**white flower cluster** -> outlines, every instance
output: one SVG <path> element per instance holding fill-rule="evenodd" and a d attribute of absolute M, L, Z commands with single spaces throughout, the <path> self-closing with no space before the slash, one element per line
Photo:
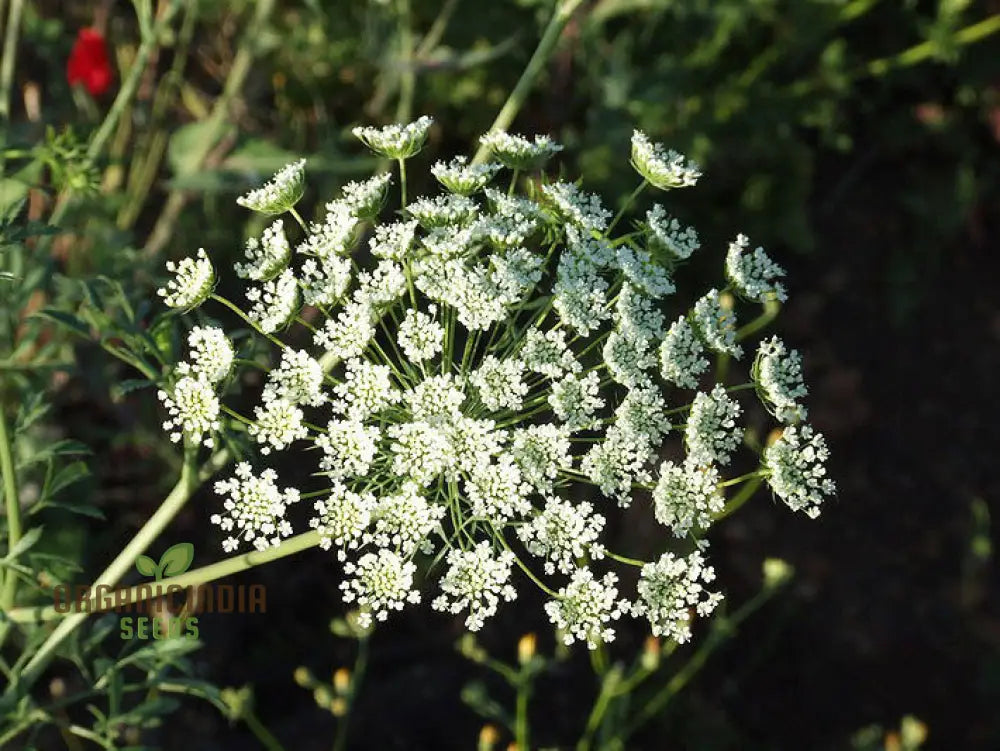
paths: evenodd
<path fill-rule="evenodd" d="M 787 301 L 787 293 L 783 285 L 775 280 L 785 276 L 785 271 L 768 257 L 762 247 L 757 247 L 753 252 L 749 252 L 749 239 L 741 233 L 734 242 L 730 243 L 726 258 L 726 272 L 730 281 L 738 292 L 752 301 L 763 302 L 773 299 L 782 302 Z"/>
<path fill-rule="evenodd" d="M 769 483 L 774 492 L 794 511 L 802 511 L 811 518 L 819 517 L 821 503 L 836 490 L 835 482 L 826 476 L 826 463 L 829 458 L 829 452 L 822 434 L 817 433 L 808 425 L 786 427 L 780 438 L 766 449 L 764 455 L 765 464 L 770 472 Z"/>
<path fill-rule="evenodd" d="M 715 580 L 714 568 L 707 565 L 702 553 L 697 551 L 684 558 L 666 552 L 657 562 L 644 565 L 638 586 L 639 600 L 633 607 L 633 615 L 648 617 L 653 636 L 664 636 L 680 643 L 688 641 L 691 636 L 690 622 L 692 609 L 701 617 L 708 616 L 722 600 L 722 593 L 706 591 L 705 586 Z"/>
<path fill-rule="evenodd" d="M 186 258 L 177 263 L 169 260 L 166 264 L 167 270 L 175 275 L 167 282 L 166 286 L 158 290 L 158 294 L 169 307 L 185 310 L 190 310 L 197 307 L 211 295 L 215 284 L 215 273 L 204 247 L 197 251 L 195 258 Z"/>
<path fill-rule="evenodd" d="M 288 264 L 291 254 L 291 247 L 284 232 L 283 221 L 279 219 L 267 227 L 260 238 L 250 238 L 246 244 L 245 253 L 249 262 L 235 264 L 234 269 L 241 278 L 257 281 L 269 281 L 282 272 Z"/>
<path fill-rule="evenodd" d="M 358 126 L 353 129 L 353 134 L 374 152 L 391 159 L 408 159 L 420 151 L 426 141 L 430 127 L 433 123 L 433 119 L 428 116 L 423 116 L 411 123 L 403 125 L 394 124 L 381 128 Z"/>
<path fill-rule="evenodd" d="M 263 186 L 237 198 L 237 204 L 264 214 L 280 214 L 292 208 L 299 201 L 304 191 L 304 174 L 305 160 L 301 159 L 287 165 L 276 173 L 272 179 Z"/>
<path fill-rule="evenodd" d="M 777 419 L 786 423 L 798 422 L 807 418 L 807 410 L 800 400 L 808 394 L 808 390 L 803 380 L 801 355 L 795 350 L 788 350 L 780 339 L 776 337 L 760 342 L 752 373 L 758 392 L 763 402 Z"/>
<path fill-rule="evenodd" d="M 634 130 L 631 140 L 631 158 L 634 168 L 652 185 L 663 190 L 694 185 L 701 175 L 700 167 L 676 151 L 664 148 L 661 144 L 651 142 L 643 132 Z"/>
<path fill-rule="evenodd" d="M 448 163 L 439 161 L 431 168 L 431 172 L 445 188 L 454 193 L 466 196 L 476 193 L 484 189 L 501 168 L 502 164 L 490 163 L 475 165 L 469 165 L 465 156 L 457 156 Z"/>
<path fill-rule="evenodd" d="M 513 601 L 517 595 L 516 589 L 508 583 L 515 558 L 513 553 L 505 550 L 496 555 L 490 542 L 482 541 L 469 551 L 455 548 L 449 551 L 447 559 L 448 570 L 439 582 L 443 593 L 432 602 L 433 609 L 457 614 L 465 610 L 470 611 L 464 625 L 471 631 L 479 631 L 487 619 L 495 614 L 501 599 L 508 602 Z"/>
<path fill-rule="evenodd" d="M 291 536 L 292 526 L 285 516 L 288 506 L 299 501 L 299 490 L 292 488 L 281 490 L 276 486 L 277 474 L 273 469 L 268 468 L 256 475 L 249 463 L 242 462 L 237 465 L 234 477 L 215 483 L 215 493 L 227 497 L 223 505 L 225 513 L 212 515 L 210 521 L 226 532 L 236 531 L 236 535 L 249 542 L 258 550 L 265 550 L 269 547 L 279 545 L 282 538 Z M 230 536 L 223 543 L 223 549 L 230 553 L 238 548 L 238 537 Z"/>
<path fill-rule="evenodd" d="M 563 148 L 560 144 L 553 141 L 550 137 L 542 135 L 536 135 L 533 141 L 522 136 L 499 130 L 482 136 L 480 140 L 483 145 L 492 151 L 495 157 L 503 166 L 517 170 L 528 170 L 538 168 Z"/>
<path fill-rule="evenodd" d="M 658 251 L 674 259 L 683 261 L 689 258 L 700 246 L 700 241 L 696 230 L 691 227 L 685 227 L 675 218 L 668 217 L 666 210 L 661 204 L 656 204 L 646 215 L 650 246 L 654 251 Z"/>
<path fill-rule="evenodd" d="M 726 480 L 722 474 L 743 442 L 741 395 L 752 385 L 768 410 L 789 427 L 766 451 L 758 472 L 790 507 L 813 515 L 834 487 L 825 476 L 826 445 L 804 420 L 801 358 L 775 338 L 760 344 L 749 384 L 705 383 L 715 357 L 742 355 L 734 308 L 778 296 L 780 269 L 736 243 L 726 269 L 738 297 L 712 289 L 686 311 L 672 304 L 682 262 L 699 246 L 698 235 L 655 205 L 635 231 L 611 238 L 611 213 L 601 199 L 573 182 L 525 181 L 526 194 L 494 190 L 488 184 L 501 169 L 535 170 L 562 148 L 546 137 L 528 139 L 499 132 L 483 137 L 496 162 L 476 166 L 459 157 L 431 168 L 447 193 L 414 199 L 386 223 L 378 219 L 383 207 L 395 208 L 389 174 L 347 184 L 292 250 L 279 217 L 247 249 L 235 271 L 247 281 L 246 310 L 213 295 L 254 327 L 265 346 L 279 345 L 269 369 L 260 360 L 237 360 L 230 339 L 218 327 L 196 326 L 188 337 L 190 354 L 159 393 L 169 418 L 163 424 L 173 440 L 210 446 L 221 432 L 248 456 L 293 451 L 303 469 L 302 487 L 279 489 L 275 470 L 240 462 L 233 476 L 216 484 L 224 509 L 211 520 L 228 533 L 225 550 L 281 544 L 303 512 L 317 542 L 344 562 L 343 600 L 359 607 L 366 625 L 421 599 L 417 578 L 437 580 L 433 609 L 464 617 L 467 629 L 478 630 L 531 579 L 551 596 L 544 609 L 567 643 L 580 640 L 592 648 L 615 637 L 615 621 L 627 615 L 648 619 L 652 633 L 681 641 L 689 639 L 692 614 L 708 615 L 722 596 L 705 588 L 715 575 L 701 553 L 667 553 L 651 564 L 610 549 L 604 538 L 615 508 L 632 505 L 656 518 L 673 546 L 699 537 L 726 511 L 728 489 L 746 479 Z M 632 158 L 646 180 L 662 188 L 694 184 L 699 173 L 693 164 L 636 132 Z M 173 307 L 190 310 L 212 294 L 215 273 L 205 250 L 168 268 L 174 275 L 160 294 Z M 431 120 L 354 131 L 375 152 L 403 162 L 423 148 Z M 305 183 L 300 162 L 240 202 L 266 214 L 291 210 Z M 261 398 L 242 414 L 221 402 L 234 385 Z M 681 432 L 686 456 L 664 462 L 664 440 Z M 609 570 L 617 563 L 641 567 L 638 588 L 623 589 L 635 579 Z M 239 377 L 248 366 L 265 370 L 262 387 Z"/>

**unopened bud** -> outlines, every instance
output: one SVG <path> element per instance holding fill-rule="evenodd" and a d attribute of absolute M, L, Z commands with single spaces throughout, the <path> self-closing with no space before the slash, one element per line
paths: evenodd
<path fill-rule="evenodd" d="M 66 685 L 63 679 L 59 678 L 54 678 L 49 685 L 50 694 L 54 699 L 58 699 L 65 695 L 66 691 Z"/>
<path fill-rule="evenodd" d="M 770 588 L 776 588 L 786 583 L 794 575 L 794 568 L 784 560 L 776 558 L 767 558 L 763 564 L 763 574 L 765 587 Z"/>
<path fill-rule="evenodd" d="M 926 742 L 928 734 L 928 730 L 927 725 L 915 717 L 907 715 L 902 719 L 900 729 L 900 735 L 905 751 L 914 751 Z"/>
<path fill-rule="evenodd" d="M 518 660 L 521 665 L 528 663 L 534 656 L 536 652 L 537 638 L 534 633 L 529 633 L 522 636 L 518 643 Z"/>
<path fill-rule="evenodd" d="M 478 740 L 477 751 L 491 751 L 496 743 L 499 739 L 499 734 L 495 726 L 487 724 L 482 727 L 480 731 Z"/>
<path fill-rule="evenodd" d="M 660 641 L 657 637 L 649 636 L 645 640 L 641 658 L 641 665 L 645 670 L 650 671 L 656 670 L 659 665 L 661 657 Z"/>
<path fill-rule="evenodd" d="M 347 668 L 341 667 L 334 672 L 333 679 L 333 683 L 334 691 L 339 695 L 344 695 L 349 691 L 351 682 L 351 676 L 350 672 Z"/>
<path fill-rule="evenodd" d="M 313 696 L 317 705 L 321 707 L 328 707 L 334 698 L 331 691 L 330 687 L 321 684 L 315 687 L 313 691 Z"/>
<path fill-rule="evenodd" d="M 310 671 L 305 666 L 297 667 L 292 675 L 296 684 L 304 688 L 310 688 L 315 684 L 315 680 Z"/>

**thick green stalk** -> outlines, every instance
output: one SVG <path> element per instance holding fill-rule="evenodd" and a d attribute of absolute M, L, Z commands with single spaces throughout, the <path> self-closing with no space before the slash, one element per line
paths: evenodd
<path fill-rule="evenodd" d="M 936 41 L 928 40 L 905 50 L 893 56 L 869 61 L 864 68 L 864 73 L 877 77 L 883 75 L 893 68 L 910 67 L 932 57 L 939 50 Z M 959 47 L 978 42 L 1000 30 L 1000 14 L 995 14 L 979 22 L 963 28 L 954 34 L 954 41 Z"/>
<path fill-rule="evenodd" d="M 399 10 L 400 56 L 401 73 L 400 78 L 400 95 L 397 103 L 396 122 L 407 122 L 411 117 L 415 90 L 416 76 L 414 61 L 414 41 L 410 0 L 399 0 L 398 6 Z M 405 205 L 405 182 L 404 184 L 404 207 Z"/>
<path fill-rule="evenodd" d="M 6 418 L 3 412 L 3 404 L 0 400 L 0 472 L 3 476 L 3 487 L 7 524 L 7 532 L 8 552 L 12 550 L 22 537 L 21 512 L 13 453 L 12 435 L 8 431 Z M 6 613 L 13 607 L 17 588 L 17 573 L 12 567 L 4 574 L 2 593 L 0 593 L 0 610 Z M 0 622 L 0 645 L 2 645 L 8 632 L 9 624 Z"/>
<path fill-rule="evenodd" d="M 532 686 L 530 678 L 522 673 L 516 685 L 515 724 L 515 739 L 518 749 L 530 749 L 530 728 L 528 714 L 528 709 Z"/>
<path fill-rule="evenodd" d="M 117 225 L 123 229 L 131 228 L 138 217 L 153 185 L 169 141 L 169 135 L 163 123 L 169 107 L 173 104 L 183 79 L 183 75 L 198 15 L 198 0 L 187 0 L 171 67 L 157 87 L 148 128 L 142 135 L 135 151 L 139 157 L 134 160 L 129 172 L 125 200 L 118 214 Z"/>
<path fill-rule="evenodd" d="M 217 99 L 205 123 L 205 132 L 195 146 L 192 154 L 185 156 L 191 170 L 196 171 L 201 168 L 204 162 L 223 135 L 230 120 L 230 104 L 241 89 L 253 63 L 259 36 L 274 8 L 275 0 L 257 0 L 254 17 L 244 34 L 227 77 L 222 94 Z M 177 217 L 187 201 L 186 190 L 175 189 L 170 192 L 143 250 L 147 256 L 157 256 L 172 236 Z"/>
<path fill-rule="evenodd" d="M 10 96 L 13 79 L 19 33 L 24 4 L 24 0 L 12 0 L 7 21 L 4 37 L 3 57 L 0 61 L 0 117 L 4 122 L 5 131 L 10 117 Z"/>
<path fill-rule="evenodd" d="M 284 751 L 284 748 L 274 735 L 267 729 L 259 719 L 252 709 L 247 711 L 242 719 L 254 735 L 268 751 Z"/>
<path fill-rule="evenodd" d="M 200 470 L 195 466 L 195 449 L 187 449 L 180 479 L 156 511 L 128 544 L 97 579 L 91 589 L 92 593 L 99 586 L 114 586 L 133 567 L 136 558 L 154 542 L 199 486 L 203 482 L 229 461 L 228 451 L 222 450 L 214 454 Z M 87 617 L 88 613 L 72 613 L 67 616 L 49 636 L 25 667 L 19 682 L 7 690 L 27 690 L 38 678 L 56 649 Z"/>
<path fill-rule="evenodd" d="M 536 49 L 511 93 L 490 128 L 488 132 L 507 130 L 523 106 L 532 87 L 551 56 L 564 29 L 573 14 L 580 5 L 583 0 L 559 0 L 555 10 Z M 474 165 L 485 161 L 490 150 L 481 144 L 472 161 Z"/>
<path fill-rule="evenodd" d="M 220 579 L 303 551 L 317 546 L 320 540 L 319 533 L 313 530 L 287 539 L 278 546 L 262 551 L 254 551 L 237 555 L 212 564 L 188 571 L 180 575 L 163 579 L 155 584 L 163 591 L 172 586 L 184 588 L 193 587 Z M 75 613 L 58 612 L 52 605 L 41 608 L 21 608 L 13 611 L 9 614 L 11 622 L 42 622 L 74 617 Z M 131 603 L 139 602 L 144 597 L 156 594 L 147 583 L 122 590 L 124 598 Z M 95 593 L 87 603 L 95 611 L 100 605 Z M 97 583 L 90 589 L 93 593 Z"/>
<path fill-rule="evenodd" d="M 152 51 L 158 42 L 160 35 L 170 23 L 181 5 L 180 0 L 173 0 L 152 28 L 148 29 L 144 28 L 141 42 L 135 59 L 108 113 L 98 130 L 91 138 L 87 151 L 87 158 L 92 161 L 101 154 L 107 141 L 116 128 L 121 116 L 134 97 Z"/>

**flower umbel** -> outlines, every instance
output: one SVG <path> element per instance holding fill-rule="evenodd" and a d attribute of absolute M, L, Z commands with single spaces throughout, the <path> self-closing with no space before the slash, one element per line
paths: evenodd
<path fill-rule="evenodd" d="M 415 121 L 405 125 L 394 124 L 380 128 L 357 126 L 351 132 L 369 148 L 376 153 L 385 157 L 398 160 L 410 158 L 421 150 L 426 140 L 430 127 L 433 123 L 433 119 L 427 116 L 422 116 Z"/>
<path fill-rule="evenodd" d="M 283 213 L 292 209 L 302 196 L 304 191 L 304 175 L 305 159 L 300 159 L 287 165 L 274 175 L 272 179 L 261 187 L 247 193 L 237 199 L 237 204 L 263 214 L 273 215 Z"/>
<path fill-rule="evenodd" d="M 634 130 L 631 141 L 631 159 L 633 167 L 652 185 L 662 190 L 691 186 L 695 184 L 701 175 L 700 167 L 676 151 L 666 149 L 662 144 L 651 142 L 643 132 Z"/>
<path fill-rule="evenodd" d="M 215 284 L 215 272 L 205 250 L 201 248 L 197 251 L 195 259 L 185 258 L 179 262 L 167 261 L 166 269 L 174 274 L 174 278 L 168 281 L 166 286 L 157 290 L 158 295 L 163 298 L 166 305 L 186 311 L 192 310 L 202 304 L 211 294 Z"/>
<path fill-rule="evenodd" d="M 436 163 L 431 171 L 448 192 L 409 201 L 394 216 L 381 217 L 389 173 L 347 184 L 292 251 L 279 218 L 251 241 L 235 271 L 245 279 L 246 311 L 212 293 L 216 275 L 205 251 L 175 265 L 161 295 L 172 308 L 191 309 L 210 297 L 244 319 L 232 337 L 216 326 L 196 325 L 188 336 L 189 356 L 172 370 L 160 393 L 168 435 L 192 451 L 222 438 L 244 456 L 233 477 L 216 484 L 223 508 L 211 520 L 227 534 L 222 547 L 230 552 L 246 541 L 261 550 L 280 544 L 304 523 L 318 543 L 343 562 L 342 598 L 360 609 L 363 627 L 421 599 L 416 572 L 431 581 L 433 610 L 463 618 L 466 629 L 478 630 L 531 581 L 546 593 L 545 613 L 567 643 L 582 641 L 592 648 L 614 639 L 616 622 L 628 614 L 646 620 L 653 634 L 681 642 L 690 638 L 692 612 L 707 617 L 719 602 L 702 536 L 743 502 L 763 477 L 789 508 L 814 516 L 835 486 L 826 476 L 827 444 L 806 423 L 801 357 L 774 337 L 758 343 L 749 381 L 740 382 L 736 362 L 754 325 L 736 328 L 737 311 L 784 297 L 783 271 L 740 235 L 725 259 L 729 286 L 694 295 L 684 290 L 684 262 L 699 246 L 698 234 L 658 205 L 640 210 L 634 228 L 619 235 L 603 200 L 577 183 L 534 176 L 500 191 L 487 185 L 501 167 L 534 171 L 561 148 L 549 139 L 494 133 L 483 138 L 498 162 L 474 166 L 461 157 Z M 606 540 L 618 509 L 628 507 L 666 542 L 694 541 L 696 552 L 638 561 Z M 636 132 L 632 158 L 646 180 L 663 189 L 695 184 L 698 167 Z M 401 162 L 424 147 L 431 121 L 427 116 L 407 125 L 355 129 L 373 151 Z M 297 161 L 239 202 L 261 212 L 276 214 L 291 208 L 304 189 L 303 164 Z M 785 432 L 763 451 L 757 471 L 728 472 L 759 448 L 741 423 L 755 392 Z M 291 487 L 280 489 L 272 463 L 299 475 Z M 634 566 L 640 576 L 621 575 L 620 566 Z"/>

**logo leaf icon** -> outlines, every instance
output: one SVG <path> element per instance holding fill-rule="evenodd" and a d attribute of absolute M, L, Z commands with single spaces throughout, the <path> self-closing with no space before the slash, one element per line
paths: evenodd
<path fill-rule="evenodd" d="M 154 576 L 156 573 L 156 562 L 151 558 L 145 555 L 139 555 L 136 560 L 135 565 L 140 574 L 144 576 Z"/>
<path fill-rule="evenodd" d="M 161 556 L 158 568 L 160 577 L 167 576 L 175 576 L 183 573 L 187 571 L 193 561 L 194 553 L 193 544 L 185 542 L 176 544 L 167 549 Z"/>

